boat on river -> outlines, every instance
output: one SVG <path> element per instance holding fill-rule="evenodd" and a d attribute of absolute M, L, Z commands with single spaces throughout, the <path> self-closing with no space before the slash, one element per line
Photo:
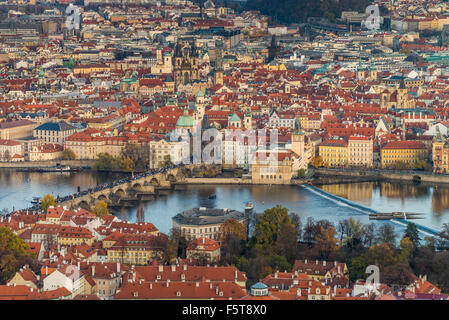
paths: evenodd
<path fill-rule="evenodd" d="M 387 212 L 385 213 L 370 213 L 369 215 L 369 219 L 372 220 L 383 220 L 400 219 L 404 219 L 408 220 L 413 219 L 422 219 L 421 215 L 423 215 L 423 213 L 402 212 Z"/>

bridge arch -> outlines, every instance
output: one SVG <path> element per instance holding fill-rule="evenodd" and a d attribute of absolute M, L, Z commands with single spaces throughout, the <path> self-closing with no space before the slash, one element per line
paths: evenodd
<path fill-rule="evenodd" d="M 176 182 L 176 177 L 171 173 L 167 175 L 167 180 L 173 183 L 174 182 Z"/>
<path fill-rule="evenodd" d="M 150 183 L 154 186 L 159 186 L 160 184 L 159 180 L 155 177 L 153 177 L 150 181 Z"/>
<path fill-rule="evenodd" d="M 135 189 L 137 189 L 142 188 L 142 184 L 138 182 L 135 183 L 131 186 Z"/>
<path fill-rule="evenodd" d="M 125 190 L 124 190 L 121 188 L 120 188 L 116 190 L 115 193 L 116 195 L 120 197 L 124 197 L 126 194 Z"/>
<path fill-rule="evenodd" d="M 103 194 L 100 194 L 97 198 L 97 200 L 102 201 L 107 201 L 107 196 Z"/>
<path fill-rule="evenodd" d="M 88 201 L 84 200 L 83 200 L 79 202 L 77 206 L 78 207 L 80 207 L 87 210 L 90 208 Z"/>

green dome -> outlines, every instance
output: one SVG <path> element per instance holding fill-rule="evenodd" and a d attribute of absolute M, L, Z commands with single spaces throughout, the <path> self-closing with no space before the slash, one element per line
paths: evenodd
<path fill-rule="evenodd" d="M 183 115 L 178 118 L 176 126 L 179 127 L 193 127 L 194 123 L 194 122 L 193 118 L 189 115 Z"/>

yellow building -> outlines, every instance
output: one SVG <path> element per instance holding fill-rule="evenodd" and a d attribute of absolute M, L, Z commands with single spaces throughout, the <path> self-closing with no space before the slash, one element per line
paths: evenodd
<path fill-rule="evenodd" d="M 325 166 L 331 167 L 338 166 L 344 166 L 348 164 L 348 142 L 344 140 L 333 139 L 329 139 L 322 142 L 319 146 L 319 155 L 322 159 Z"/>
<path fill-rule="evenodd" d="M 90 246 L 93 244 L 94 238 L 92 234 L 87 228 L 81 227 L 61 227 L 58 236 L 58 245 L 77 245 L 85 243 Z"/>
<path fill-rule="evenodd" d="M 428 151 L 426 146 L 422 142 L 418 141 L 394 141 L 386 144 L 381 150 L 381 164 L 383 168 L 393 167 L 399 164 L 404 164 L 408 168 L 414 168 L 418 162 L 418 161 L 422 160 L 426 161 L 428 156 Z"/>
<path fill-rule="evenodd" d="M 119 238 L 107 251 L 107 262 L 117 262 L 129 264 L 142 265 L 146 265 L 151 260 L 157 257 L 161 251 L 154 243 L 154 236 L 138 234 L 126 234 Z"/>
<path fill-rule="evenodd" d="M 299 170 L 299 158 L 296 158 L 293 152 L 287 151 L 272 151 L 262 152 L 260 151 L 255 153 L 255 156 L 252 162 L 251 170 L 252 176 L 252 183 L 259 184 L 289 184 L 293 175 Z"/>
<path fill-rule="evenodd" d="M 348 165 L 352 166 L 371 167 L 373 166 L 373 140 L 367 137 L 357 136 L 351 136 L 348 141 Z"/>

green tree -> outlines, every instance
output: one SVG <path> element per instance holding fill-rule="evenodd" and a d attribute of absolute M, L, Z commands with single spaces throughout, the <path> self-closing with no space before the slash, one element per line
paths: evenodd
<path fill-rule="evenodd" d="M 410 222 L 410 223 L 407 224 L 407 227 L 403 236 L 409 238 L 412 242 L 414 247 L 416 248 L 419 246 L 421 238 L 419 236 L 419 232 L 417 228 L 416 224 Z"/>
<path fill-rule="evenodd" d="M 69 148 L 67 148 L 63 150 L 62 155 L 62 159 L 65 160 L 74 160 L 76 157 L 75 153 Z"/>
<path fill-rule="evenodd" d="M 23 265 L 32 263 L 33 259 L 31 253 L 29 253 L 29 247 L 27 243 L 22 240 L 11 231 L 11 229 L 2 226 L 0 229 L 0 284 L 3 284 L 7 281 L 11 279 L 14 275 Z"/>
<path fill-rule="evenodd" d="M 298 172 L 298 177 L 303 178 L 306 176 L 306 170 L 302 168 L 303 169 L 299 169 Z"/>
<path fill-rule="evenodd" d="M 42 198 L 40 206 L 42 211 L 46 212 L 48 208 L 48 207 L 52 206 L 56 206 L 56 204 L 55 200 L 53 196 L 49 194 L 48 194 Z"/>
<path fill-rule="evenodd" d="M 259 218 L 258 222 L 256 223 L 253 236 L 251 239 L 251 245 L 255 245 L 260 247 L 264 249 L 268 249 L 272 247 L 275 243 L 277 239 L 279 231 L 282 225 L 286 223 L 291 225 L 291 221 L 288 213 L 288 209 L 278 205 L 277 206 L 266 210 L 264 212 Z"/>
<path fill-rule="evenodd" d="M 162 162 L 161 167 L 165 167 L 172 166 L 173 164 L 173 162 L 171 160 L 171 156 L 169 155 L 165 155 L 164 157 L 164 161 Z"/>

